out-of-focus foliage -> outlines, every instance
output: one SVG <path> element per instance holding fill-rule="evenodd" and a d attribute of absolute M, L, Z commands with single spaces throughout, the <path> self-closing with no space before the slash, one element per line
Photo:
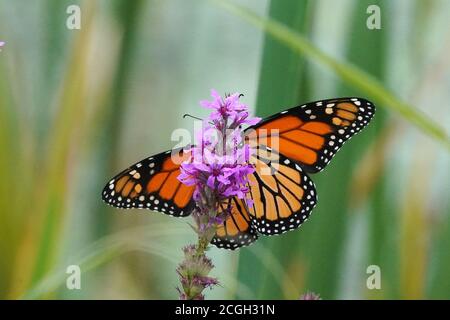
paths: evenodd
<path fill-rule="evenodd" d="M 338 96 L 360 95 L 378 102 L 378 112 L 371 126 L 345 146 L 325 171 L 314 176 L 320 200 L 310 220 L 298 230 L 279 237 L 264 237 L 251 247 L 234 252 L 212 249 L 210 253 L 223 286 L 207 294 L 208 298 L 262 298 L 295 299 L 307 291 L 319 292 L 323 299 L 356 298 L 450 298 L 449 270 L 450 222 L 450 159 L 444 143 L 449 130 L 450 73 L 449 2 L 444 0 L 412 1 L 321 0 L 317 1 L 259 0 L 238 1 L 241 11 L 223 1 L 143 0 L 136 1 L 0 0 L 0 40 L 7 42 L 0 53 L 0 298 L 82 298 L 165 299 L 176 298 L 176 263 L 181 259 L 181 247 L 194 239 L 187 220 L 175 219 L 155 213 L 135 210 L 124 213 L 102 204 L 99 191 L 112 175 L 137 160 L 172 147 L 171 134 L 176 127 L 192 130 L 192 120 L 181 118 L 186 112 L 203 117 L 208 112 L 197 105 L 199 100 L 207 98 L 211 87 L 223 92 L 241 91 L 258 116 L 266 116 L 303 102 Z M 82 271 L 82 290 L 69 290 L 65 287 L 67 266 L 76 264 Z M 67 6 L 75 4 L 81 7 L 82 30 L 66 29 Z M 382 30 L 369 30 L 366 25 L 368 5 L 380 6 Z M 380 266 L 382 278 L 380 291 L 366 288 L 368 265 Z M 356 71 L 353 75 L 327 64 L 317 52 Z M 370 75 L 377 85 L 375 92 L 370 90 L 362 75 Z M 297 35 L 314 49 L 295 48 Z M 412 125 L 411 121 L 439 139 L 429 137 Z M 409 106 L 416 106 L 420 111 L 409 113 Z M 420 123 L 421 113 L 431 120 Z M 271 31 L 268 25 L 282 27 Z M 394 104 L 401 101 L 400 111 Z"/>

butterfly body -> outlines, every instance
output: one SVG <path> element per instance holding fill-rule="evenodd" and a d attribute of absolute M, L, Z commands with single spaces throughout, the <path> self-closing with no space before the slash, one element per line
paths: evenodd
<path fill-rule="evenodd" d="M 235 249 L 252 243 L 257 240 L 259 234 L 271 236 L 283 233 L 297 228 L 306 221 L 317 202 L 317 195 L 314 184 L 307 174 L 322 171 L 346 141 L 356 134 L 369 123 L 375 112 L 374 104 L 364 99 L 349 97 L 312 102 L 286 110 L 263 120 L 257 124 L 244 130 L 245 140 L 255 151 L 251 158 L 251 162 L 255 167 L 255 172 L 249 176 L 249 194 L 254 204 L 248 208 L 245 201 L 234 197 L 219 210 L 224 210 L 231 205 L 231 213 L 224 223 L 218 227 L 216 234 L 211 243 L 220 248 Z M 177 178 L 181 161 L 189 159 L 190 153 L 179 150 L 164 152 L 136 163 L 110 180 L 103 190 L 103 201 L 115 207 L 148 209 L 179 217 L 188 216 L 195 208 L 195 203 L 192 198 L 195 186 L 182 185 Z"/>

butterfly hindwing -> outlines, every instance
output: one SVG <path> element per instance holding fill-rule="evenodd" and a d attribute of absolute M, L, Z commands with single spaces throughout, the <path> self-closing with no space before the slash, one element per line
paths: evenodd
<path fill-rule="evenodd" d="M 103 200 L 110 205 L 120 208 L 136 208 L 152 210 L 175 216 L 186 216 L 190 214 L 194 208 L 195 204 L 192 198 L 194 190 L 194 186 L 187 186 L 179 182 L 177 178 L 180 173 L 180 162 L 191 154 L 184 153 L 182 149 L 161 153 L 143 160 L 133 165 L 116 176 L 105 186 L 102 195 Z"/>
<path fill-rule="evenodd" d="M 313 173 L 323 170 L 344 143 L 368 124 L 375 113 L 375 106 L 370 102 L 361 98 L 338 98 L 309 103 L 289 109 L 266 119 L 246 130 L 247 141 L 253 146 L 260 145 L 265 145 L 279 151 L 284 156 L 300 164 L 305 171 Z"/>
<path fill-rule="evenodd" d="M 244 201 L 235 197 L 229 200 L 227 204 L 221 204 L 220 213 L 229 208 L 231 209 L 231 213 L 221 225 L 216 229 L 216 234 L 212 240 L 211 243 L 220 248 L 224 248 L 233 250 L 250 244 L 257 240 L 258 236 L 254 228 L 251 223 L 247 208 Z"/>
<path fill-rule="evenodd" d="M 307 220 L 317 201 L 317 197 L 314 183 L 302 169 L 300 165 L 284 156 L 270 149 L 259 147 L 253 157 L 252 162 L 254 163 L 256 170 L 253 174 L 249 176 L 250 186 L 250 195 L 254 205 L 249 208 L 250 219 L 257 232 L 266 235 L 274 235 L 283 233 L 298 228 L 303 222 Z"/>
<path fill-rule="evenodd" d="M 249 176 L 249 196 L 253 203 L 249 208 L 242 199 L 234 198 L 228 204 L 232 206 L 232 213 L 218 229 L 212 243 L 220 248 L 233 249 L 248 245 L 257 240 L 259 234 L 268 236 L 277 235 L 297 228 L 307 220 L 317 201 L 317 197 L 315 187 L 312 181 L 297 163 L 264 146 L 258 146 L 254 151 L 251 161 L 255 167 L 255 172 Z"/>

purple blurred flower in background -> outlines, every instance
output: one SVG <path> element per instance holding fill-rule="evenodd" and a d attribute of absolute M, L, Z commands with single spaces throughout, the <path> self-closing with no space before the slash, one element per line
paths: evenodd
<path fill-rule="evenodd" d="M 308 292 L 304 294 L 298 299 L 303 300 L 323 300 L 320 297 L 320 295 L 312 292 Z"/>
<path fill-rule="evenodd" d="M 0 41 L 0 52 L 2 48 L 2 47 L 7 43 L 3 41 Z"/>
<path fill-rule="evenodd" d="M 248 107 L 239 101 L 241 95 L 237 93 L 229 95 L 222 99 L 215 90 L 211 90 L 213 101 L 201 101 L 201 106 L 213 110 L 207 120 L 203 122 L 202 129 L 196 135 L 195 146 L 190 148 L 191 155 L 190 160 L 181 165 L 181 173 L 177 178 L 183 183 L 190 186 L 196 185 L 194 196 L 197 206 L 192 215 L 196 224 L 194 228 L 198 235 L 198 244 L 189 246 L 184 249 L 184 259 L 177 269 L 182 286 L 178 290 L 180 294 L 180 299 L 204 299 L 203 290 L 218 284 L 218 280 L 207 276 L 213 267 L 210 259 L 206 257 L 205 252 L 216 231 L 217 226 L 223 223 L 232 210 L 227 200 L 233 197 L 238 197 L 251 205 L 251 200 L 247 198 L 249 181 L 248 176 L 256 170 L 249 162 L 251 151 L 248 145 L 242 142 L 242 125 L 254 125 L 259 122 L 260 118 L 249 118 Z M 220 212 L 220 207 L 227 207 Z"/>

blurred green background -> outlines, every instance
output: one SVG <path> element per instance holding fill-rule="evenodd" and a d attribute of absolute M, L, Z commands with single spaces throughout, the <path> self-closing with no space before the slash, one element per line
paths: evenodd
<path fill-rule="evenodd" d="M 0 55 L 0 299 L 176 299 L 176 264 L 181 258 L 181 247 L 196 239 L 185 219 L 175 219 L 156 213 L 136 210 L 123 212 L 106 206 L 100 199 L 102 187 L 117 172 L 140 159 L 172 147 L 171 132 L 178 127 L 192 130 L 193 121 L 181 118 L 185 112 L 204 117 L 208 113 L 197 105 L 199 100 L 209 98 L 209 90 L 245 93 L 244 100 L 258 116 L 266 116 L 308 101 L 343 96 L 361 96 L 373 101 L 379 109 L 371 126 L 344 147 L 324 172 L 314 176 L 320 199 L 311 219 L 298 230 L 279 237 L 265 237 L 252 246 L 235 252 L 212 248 L 209 253 L 217 268 L 213 271 L 223 285 L 207 293 L 207 298 L 240 299 L 295 299 L 308 290 L 321 294 L 323 299 L 450 299 L 450 164 L 448 135 L 450 119 L 450 2 L 445 0 L 415 1 L 322 0 L 312 1 L 268 0 L 223 1 L 145 0 L 124 1 L 0 0 L 0 40 L 7 41 Z M 79 264 L 82 272 L 81 290 L 66 289 L 66 267 Z M 81 7 L 81 30 L 68 30 L 66 8 L 74 3 Z M 381 30 L 369 30 L 366 25 L 368 6 L 374 4 L 381 9 Z M 372 264 L 381 268 L 381 290 L 366 288 L 367 269 Z"/>

